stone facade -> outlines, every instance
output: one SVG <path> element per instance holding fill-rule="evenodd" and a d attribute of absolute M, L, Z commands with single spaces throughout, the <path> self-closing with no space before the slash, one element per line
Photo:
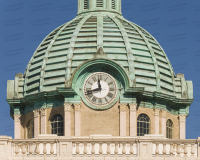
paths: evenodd
<path fill-rule="evenodd" d="M 124 110 L 122 111 L 125 112 L 125 117 L 124 121 L 126 125 L 126 131 L 124 136 L 130 136 L 130 117 L 131 109 L 136 110 L 136 122 L 138 116 L 143 113 L 147 115 L 150 119 L 150 134 L 155 134 L 154 130 L 155 128 L 155 109 L 148 108 L 142 107 L 137 107 L 131 106 L 127 104 L 120 105 L 119 101 L 112 107 L 109 109 L 101 111 L 94 110 L 88 107 L 82 102 L 79 106 L 78 109 L 80 112 L 80 121 L 81 125 L 80 130 L 80 136 L 89 136 L 93 134 L 108 134 L 114 136 L 120 136 L 120 110 Z M 173 139 L 180 139 L 179 128 L 179 115 L 174 115 L 165 111 L 157 110 L 156 113 L 159 117 L 159 134 L 162 134 L 162 117 L 166 117 L 166 123 L 168 119 L 172 120 L 173 124 Z M 64 111 L 64 106 L 59 106 L 61 107 L 46 108 L 46 126 L 44 126 L 47 134 L 51 134 L 51 120 L 53 116 L 57 114 L 61 114 L 64 120 L 65 116 Z M 27 125 L 30 120 L 33 122 L 34 120 L 34 113 L 29 113 L 21 116 L 22 121 L 21 122 L 21 139 L 27 139 Z M 77 110 L 77 105 L 68 105 L 71 106 L 71 136 L 75 136 L 75 111 Z M 41 121 L 42 113 L 40 110 L 38 114 L 39 118 L 39 134 L 41 134 L 42 128 Z M 136 124 L 136 135 L 137 133 L 137 122 Z M 166 136 L 166 132 L 165 134 L 162 136 Z M 124 128 L 124 126 L 121 127 Z"/>

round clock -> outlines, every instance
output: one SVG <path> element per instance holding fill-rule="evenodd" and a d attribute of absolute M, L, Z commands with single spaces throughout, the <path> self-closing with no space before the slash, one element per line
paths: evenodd
<path fill-rule="evenodd" d="M 117 94 L 117 84 L 114 78 L 110 75 L 104 72 L 98 72 L 91 74 L 85 81 L 83 87 L 84 96 L 89 103 L 99 108 L 103 107 L 112 103 L 115 98 Z"/>

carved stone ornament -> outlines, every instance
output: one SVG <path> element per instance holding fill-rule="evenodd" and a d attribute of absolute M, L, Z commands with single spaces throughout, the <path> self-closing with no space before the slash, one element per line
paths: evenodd
<path fill-rule="evenodd" d="M 185 122 L 186 116 L 187 115 L 179 115 L 179 121 L 181 122 Z"/>
<path fill-rule="evenodd" d="M 74 108 L 76 111 L 80 111 L 81 107 L 81 105 L 79 104 L 74 104 Z"/>
<path fill-rule="evenodd" d="M 137 109 L 137 104 L 129 104 L 130 110 L 131 111 L 136 111 Z"/>
<path fill-rule="evenodd" d="M 41 109 L 40 110 L 41 116 L 45 116 L 46 114 L 46 110 L 47 109 L 43 108 Z"/>
<path fill-rule="evenodd" d="M 154 111 L 154 116 L 159 116 L 160 110 L 160 109 L 155 108 Z"/>
<path fill-rule="evenodd" d="M 21 115 L 14 115 L 14 121 L 20 121 L 20 119 Z"/>
<path fill-rule="evenodd" d="M 166 118 L 166 115 L 167 111 L 163 110 L 162 109 L 161 116 L 165 118 Z"/>
<path fill-rule="evenodd" d="M 127 104 L 120 104 L 120 111 L 125 111 L 127 106 Z"/>
<path fill-rule="evenodd" d="M 33 111 L 35 119 L 37 117 L 39 117 L 39 110 L 35 110 Z"/>
<path fill-rule="evenodd" d="M 71 111 L 71 104 L 69 104 L 65 103 L 64 106 L 64 111 Z"/>

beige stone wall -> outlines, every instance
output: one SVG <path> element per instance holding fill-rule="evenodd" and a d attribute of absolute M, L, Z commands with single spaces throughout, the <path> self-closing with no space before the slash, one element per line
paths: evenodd
<path fill-rule="evenodd" d="M 88 108 L 83 102 L 81 108 L 81 135 L 84 136 L 88 136 L 91 134 L 110 134 L 113 136 L 119 136 L 119 103 L 117 102 L 113 107 L 107 110 L 102 111 L 98 111 Z"/>
<path fill-rule="evenodd" d="M 88 107 L 82 102 L 81 107 L 81 136 L 88 136 L 92 134 L 110 134 L 113 136 L 119 136 L 120 127 L 119 124 L 120 120 L 119 113 L 120 112 L 119 107 L 119 102 L 117 102 L 114 106 L 107 110 L 101 111 L 94 110 Z M 52 117 L 56 114 L 60 114 L 64 117 L 64 107 L 61 106 L 59 107 L 48 108 L 46 112 L 47 116 L 46 115 L 46 120 L 47 124 L 46 129 L 47 134 L 51 134 L 51 126 L 50 121 Z M 139 107 L 136 112 L 137 117 L 141 114 L 143 113 L 148 115 L 150 119 L 150 134 L 154 134 L 154 110 L 149 108 L 141 107 Z M 27 131 L 26 127 L 28 123 L 30 120 L 34 120 L 34 115 L 33 113 L 29 113 L 27 114 L 22 116 L 21 119 L 21 138 L 27 138 Z M 171 119 L 174 125 L 173 126 L 173 139 L 179 139 L 179 123 L 178 116 L 168 113 L 166 115 L 166 120 Z M 129 116 L 130 112 L 127 104 L 126 113 L 126 136 L 130 136 L 130 127 Z M 71 135 L 74 136 L 74 108 L 72 105 L 71 114 Z M 161 121 L 161 115 L 160 113 L 159 128 L 159 132 L 161 135 L 161 130 L 162 126 Z M 41 132 L 41 127 L 40 130 Z"/>

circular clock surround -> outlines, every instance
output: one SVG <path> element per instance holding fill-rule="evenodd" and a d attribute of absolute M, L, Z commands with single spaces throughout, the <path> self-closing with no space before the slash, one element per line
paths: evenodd
<path fill-rule="evenodd" d="M 111 103 L 112 105 L 114 101 L 115 100 L 118 93 L 118 89 L 116 80 L 110 74 L 103 72 L 96 72 L 87 77 L 87 78 L 84 83 L 83 88 L 83 93 L 84 97 L 89 104 L 93 106 L 95 106 L 91 108 L 100 109 L 105 109 L 111 107 Z"/>

